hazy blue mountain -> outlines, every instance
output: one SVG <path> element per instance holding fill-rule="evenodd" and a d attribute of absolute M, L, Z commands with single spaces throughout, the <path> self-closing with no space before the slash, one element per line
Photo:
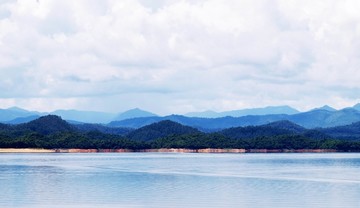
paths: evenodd
<path fill-rule="evenodd" d="M 209 132 L 216 131 L 222 129 L 241 126 L 260 125 L 267 124 L 271 122 L 282 120 L 287 120 L 288 115 L 279 114 L 277 115 L 265 115 L 261 116 L 251 115 L 240 117 L 230 117 L 230 116 L 218 118 L 191 118 L 183 116 L 176 115 L 166 116 L 165 118 L 179 123 L 183 125 L 194 127 L 205 132 Z"/>
<path fill-rule="evenodd" d="M 351 108 L 347 108 L 337 111 L 333 111 L 333 112 L 325 110 L 315 110 L 290 116 L 288 120 L 305 127 L 307 128 L 326 127 L 331 127 L 351 124 L 351 123 L 355 122 L 360 121 L 360 112 Z"/>
<path fill-rule="evenodd" d="M 197 112 L 191 112 L 184 115 L 188 117 L 193 117 L 208 118 L 213 118 L 220 117 L 220 113 L 214 111 L 208 110 L 207 111 Z"/>
<path fill-rule="evenodd" d="M 99 123 L 90 123 L 82 122 L 74 120 L 64 120 L 70 124 L 74 125 L 89 124 L 101 124 Z"/>
<path fill-rule="evenodd" d="M 12 107 L 7 109 L 0 109 L 0 122 L 7 123 L 15 124 L 24 123 L 35 119 L 41 116 L 49 114 L 57 115 L 70 122 L 75 124 L 80 123 L 108 123 L 114 120 L 121 120 L 131 118 L 144 117 L 153 116 L 157 116 L 150 112 L 144 111 L 138 108 L 127 111 L 117 115 L 113 113 L 100 112 L 92 111 L 66 110 L 58 110 L 48 113 L 42 113 L 34 111 L 29 111 L 16 107 Z"/>
<path fill-rule="evenodd" d="M 162 138 L 169 136 L 174 136 L 188 134 L 200 133 L 197 129 L 179 124 L 179 123 L 168 120 L 164 120 L 159 122 L 148 125 L 133 131 L 128 134 L 127 137 L 131 139 L 142 141 L 150 141 L 155 139 Z"/>
<path fill-rule="evenodd" d="M 12 108 L 4 109 L 0 109 L 0 122 L 3 122 L 10 121 L 17 118 L 22 117 L 26 117 L 36 115 L 40 115 L 40 113 L 38 112 L 33 111 L 29 111 L 16 107 L 10 107 Z"/>
<path fill-rule="evenodd" d="M 333 112 L 333 114 L 329 117 L 327 118 L 326 123 L 329 125 L 323 125 L 326 127 L 331 127 L 335 126 L 346 125 L 356 122 L 360 121 L 360 112 L 351 108 L 347 109 L 343 109 L 338 111 Z"/>
<path fill-rule="evenodd" d="M 32 116 L 23 117 L 19 117 L 9 121 L 4 122 L 4 123 L 11 124 L 20 124 L 29 122 L 39 118 L 41 116 L 39 115 L 30 115 Z"/>
<path fill-rule="evenodd" d="M 266 124 L 277 121 L 288 120 L 298 125 L 308 128 L 331 127 L 350 124 L 354 122 L 360 121 L 360 112 L 351 108 L 339 110 L 340 111 L 317 110 L 291 115 L 280 114 L 264 115 L 251 115 L 239 117 L 235 117 L 207 118 L 188 117 L 176 115 L 172 115 L 163 117 L 145 117 L 141 118 L 127 119 L 120 121 L 114 121 L 109 124 L 110 126 L 121 127 L 139 128 L 146 125 L 164 120 L 169 120 L 180 123 L 180 124 L 190 126 L 206 132 L 219 130 L 234 127 L 254 126 Z"/>
<path fill-rule="evenodd" d="M 102 112 L 88 111 L 68 110 L 57 110 L 50 113 L 61 117 L 65 120 L 69 120 L 81 122 L 86 123 L 107 123 L 111 121 L 115 116 L 115 114 Z"/>
<path fill-rule="evenodd" d="M 26 110 L 15 106 L 13 107 L 8 108 L 5 110 L 7 110 L 20 113 L 28 113 L 30 112 Z"/>
<path fill-rule="evenodd" d="M 353 109 L 360 111 L 360 103 L 359 103 L 355 105 L 354 104 Z"/>
<path fill-rule="evenodd" d="M 112 120 L 114 121 L 118 121 L 128 119 L 134 118 L 149 117 L 153 117 L 157 116 L 156 114 L 146 111 L 143 110 L 138 108 L 134 108 L 119 114 Z"/>
<path fill-rule="evenodd" d="M 258 108 L 246 109 L 241 110 L 227 111 L 220 113 L 221 116 L 226 116 L 239 117 L 249 115 L 264 115 L 281 114 L 285 114 L 290 115 L 299 113 L 299 111 L 289 106 L 285 106 L 270 106 L 262 108 Z"/>
<path fill-rule="evenodd" d="M 119 127 L 136 128 L 134 129 L 140 128 L 144 126 L 164 120 L 167 120 L 163 117 L 159 117 L 155 116 L 153 117 L 144 117 L 127 119 L 123 120 L 115 121 L 110 122 L 107 126 L 114 127 Z"/>
<path fill-rule="evenodd" d="M 331 116 L 334 112 L 332 112 L 325 110 L 312 110 L 307 112 L 296 114 L 288 118 L 288 120 L 297 124 L 303 126 L 307 128 L 321 127 L 323 126 L 326 119 Z"/>
<path fill-rule="evenodd" d="M 219 112 L 212 111 L 194 112 L 185 114 L 186 116 L 191 117 L 213 118 L 217 118 L 229 116 L 234 117 L 238 117 L 250 115 L 264 115 L 281 114 L 285 114 L 290 115 L 299 113 L 299 111 L 289 106 L 267 106 L 269 107 L 259 108 L 255 108 L 238 110 Z"/>
<path fill-rule="evenodd" d="M 284 115 L 280 114 L 281 115 L 275 115 L 253 116 L 247 116 L 235 118 L 235 117 L 209 118 L 186 117 L 179 115 L 173 115 L 162 117 L 146 117 L 129 119 L 118 121 L 114 121 L 108 124 L 109 126 L 120 127 L 138 128 L 157 122 L 164 120 L 170 120 L 178 123 L 196 128 L 203 131 L 208 132 L 215 131 L 227 128 L 234 127 L 254 125 L 260 125 L 265 124 L 276 121 L 282 120 L 286 120 L 288 117 L 288 115 Z"/>
<path fill-rule="evenodd" d="M 323 106 L 318 108 L 312 109 L 314 110 L 325 110 L 333 112 L 333 111 L 337 111 L 337 110 L 327 105 L 325 105 Z"/>
<path fill-rule="evenodd" d="M 69 121 L 73 124 L 90 123 L 109 123 L 108 126 L 113 127 L 138 128 L 164 120 L 170 120 L 184 125 L 193 127 L 205 132 L 212 132 L 227 128 L 269 124 L 276 121 L 287 120 L 306 128 L 324 128 L 348 125 L 360 121 L 360 111 L 355 109 L 360 108 L 360 103 L 353 107 L 340 110 L 335 110 L 327 105 L 304 113 L 291 114 L 292 108 L 286 106 L 270 107 L 259 109 L 247 109 L 255 113 L 271 113 L 264 115 L 249 115 L 236 117 L 234 116 L 227 116 L 215 118 L 191 117 L 176 115 L 172 115 L 160 117 L 152 113 L 137 108 L 127 111 L 116 116 L 115 114 L 89 111 L 65 110 L 58 110 L 51 113 L 60 116 L 65 120 Z M 5 123 L 16 124 L 28 122 L 33 120 L 44 114 L 38 112 L 25 110 L 17 107 L 6 109 L 0 109 L 0 122 Z M 275 112 L 287 112 L 283 109 L 288 109 L 287 114 L 278 114 Z M 246 110 L 242 110 L 243 114 Z M 238 111 L 233 111 L 238 113 L 240 115 Z"/>
<path fill-rule="evenodd" d="M 235 148 L 258 149 L 314 149 L 325 148 L 334 149 L 342 151 L 360 151 L 360 122 L 349 125 L 330 128 L 305 129 L 289 121 L 278 121 L 263 125 L 230 128 L 214 133 L 201 133 L 197 129 L 169 120 L 162 121 L 148 125 L 128 133 L 128 129 L 120 128 L 111 128 L 96 124 L 92 124 L 72 125 L 61 119 L 61 117 L 53 115 L 48 115 L 24 124 L 15 125 L 3 124 L 0 123 L 0 146 L 3 148 L 75 148 L 116 149 L 121 148 L 137 150 L 142 150 L 152 148 L 189 148 L 193 149 L 206 148 Z M 170 118 L 199 125 L 205 119 L 201 118 L 195 119 L 182 116 L 171 115 Z M 251 118 L 257 121 L 266 121 L 260 118 L 265 116 L 252 116 L 246 118 Z M 232 121 L 240 118 L 224 117 Z M 207 121 L 218 121 L 215 119 L 207 119 Z M 344 139 L 342 141 L 334 139 Z"/>

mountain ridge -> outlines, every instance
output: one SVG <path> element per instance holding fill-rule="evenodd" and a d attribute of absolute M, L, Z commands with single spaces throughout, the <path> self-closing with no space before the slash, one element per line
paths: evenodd
<path fill-rule="evenodd" d="M 212 116 L 197 116 L 189 117 L 192 114 L 159 116 L 151 112 L 136 108 L 125 111 L 121 113 L 111 113 L 92 111 L 66 110 L 58 110 L 48 113 L 34 111 L 30 111 L 17 107 L 13 107 L 5 109 L 0 109 L 0 122 L 4 123 L 15 124 L 24 123 L 38 118 L 44 115 L 52 114 L 60 116 L 65 120 L 70 121 L 75 124 L 87 123 L 100 124 L 107 124 L 110 126 L 119 126 L 123 125 L 126 127 L 136 128 L 159 121 L 168 119 L 198 128 L 203 130 L 208 129 L 212 131 L 230 127 L 253 125 L 260 125 L 281 120 L 289 120 L 295 123 L 308 128 L 319 127 L 323 128 L 350 124 L 359 121 L 360 103 L 350 107 L 339 110 L 337 110 L 327 105 L 307 111 L 293 114 L 296 110 L 292 111 L 290 106 L 270 106 L 262 108 L 245 109 L 239 110 L 219 112 L 211 111 L 204 111 L 201 113 L 212 114 Z M 289 109 L 293 112 L 285 112 L 284 109 Z M 247 115 L 249 114 L 261 114 L 259 115 Z M 233 116 L 228 116 L 228 114 L 233 114 Z M 223 113 L 222 117 L 218 117 Z M 243 116 L 238 116 L 243 114 Z"/>
<path fill-rule="evenodd" d="M 113 120 L 123 120 L 131 118 L 149 117 L 156 117 L 157 115 L 148 111 L 143 110 L 139 108 L 134 108 L 118 114 Z"/>
<path fill-rule="evenodd" d="M 282 105 L 284 106 L 268 106 L 260 108 L 249 108 L 237 110 L 225 111 L 221 112 L 217 112 L 209 110 L 200 112 L 193 112 L 185 114 L 183 115 L 187 116 L 192 117 L 213 118 L 216 118 L 229 116 L 234 117 L 238 117 L 250 115 L 263 115 L 282 114 L 286 114 L 290 115 L 295 114 L 300 112 L 294 108 L 291 107 L 286 105 Z"/>
<path fill-rule="evenodd" d="M 127 119 L 119 121 L 113 121 L 108 124 L 109 126 L 118 127 L 122 127 L 139 128 L 146 125 L 164 120 L 169 120 L 181 123 L 182 125 L 186 125 L 201 129 L 217 130 L 222 129 L 242 126 L 261 125 L 283 120 L 288 120 L 298 125 L 308 128 L 322 128 L 338 126 L 350 124 L 354 122 L 360 121 L 360 112 L 351 108 L 336 111 L 320 110 L 316 110 L 290 115 L 283 114 L 265 115 L 251 115 L 239 117 L 230 117 L 230 116 L 218 118 L 209 118 L 187 117 L 179 115 L 173 115 L 161 117 L 150 117 Z"/>
<path fill-rule="evenodd" d="M 323 106 L 318 108 L 314 108 L 313 110 L 323 110 L 332 111 L 336 111 L 336 109 L 331 107 L 332 106 L 326 105 Z"/>
<path fill-rule="evenodd" d="M 63 148 L 92 149 L 106 149 L 112 151 L 119 149 L 146 151 L 147 149 L 174 148 L 205 149 L 203 148 L 220 148 L 263 149 L 276 150 L 330 149 L 342 151 L 360 151 L 360 122 L 334 128 L 327 128 L 307 129 L 295 124 L 290 121 L 284 120 L 269 123 L 264 125 L 240 127 L 234 127 L 211 133 L 201 132 L 195 128 L 168 120 L 158 122 L 136 129 L 111 128 L 96 124 L 85 125 L 79 128 L 75 125 L 71 125 L 60 117 L 55 115 L 47 115 L 30 122 L 24 124 L 12 125 L 0 123 L 0 148 L 43 148 L 54 149 Z M 187 117 L 172 115 L 180 120 Z M 345 132 L 348 135 L 341 135 Z"/>

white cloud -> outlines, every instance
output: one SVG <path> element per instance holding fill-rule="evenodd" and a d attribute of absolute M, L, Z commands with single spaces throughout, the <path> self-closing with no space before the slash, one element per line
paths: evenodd
<path fill-rule="evenodd" d="M 21 0 L 17 1 L 0 1 L 0 72 L 3 77 L 0 81 L 0 108 L 13 105 L 40 110 L 51 110 L 57 108 L 72 108 L 96 110 L 119 111 L 134 107 L 139 107 L 165 114 L 209 109 L 220 110 L 288 104 L 303 110 L 326 104 L 340 108 L 360 101 L 358 92 L 360 44 L 360 4 L 357 0 L 337 1 L 258 0 L 224 1 L 216 0 L 176 1 L 172 0 L 152 1 L 139 0 L 117 1 L 113 0 L 103 1 L 94 0 L 88 1 Z"/>

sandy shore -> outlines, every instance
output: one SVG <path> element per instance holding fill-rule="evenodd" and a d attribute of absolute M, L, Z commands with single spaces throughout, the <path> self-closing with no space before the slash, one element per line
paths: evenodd
<path fill-rule="evenodd" d="M 43 149 L 27 148 L 0 148 L 0 153 L 53 153 L 56 151 L 52 149 Z"/>
<path fill-rule="evenodd" d="M 47 149 L 25 148 L 0 148 L 0 153 L 113 153 L 136 152 L 152 152 L 175 153 L 318 153 L 337 152 L 336 150 L 330 149 L 308 149 L 290 150 L 274 149 L 276 150 L 258 149 L 217 149 L 213 148 L 199 149 L 191 149 L 175 148 L 147 149 L 141 150 L 119 149 Z"/>

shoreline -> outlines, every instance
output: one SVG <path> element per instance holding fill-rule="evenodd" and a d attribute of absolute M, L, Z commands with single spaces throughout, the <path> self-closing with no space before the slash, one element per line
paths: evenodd
<path fill-rule="evenodd" d="M 345 152 L 343 151 L 339 151 L 332 149 L 299 149 L 295 150 L 289 149 L 225 149 L 211 148 L 197 149 L 175 148 L 148 149 L 135 150 L 127 149 L 78 149 L 74 148 L 66 149 L 58 148 L 60 149 L 52 149 L 30 148 L 0 148 L 0 153 L 144 153 L 148 152 L 149 153 L 157 153 L 155 152 L 162 153 L 326 153 Z"/>
<path fill-rule="evenodd" d="M 32 148 L 0 148 L 0 153 L 54 153 L 55 151 L 56 150 L 48 149 Z"/>

